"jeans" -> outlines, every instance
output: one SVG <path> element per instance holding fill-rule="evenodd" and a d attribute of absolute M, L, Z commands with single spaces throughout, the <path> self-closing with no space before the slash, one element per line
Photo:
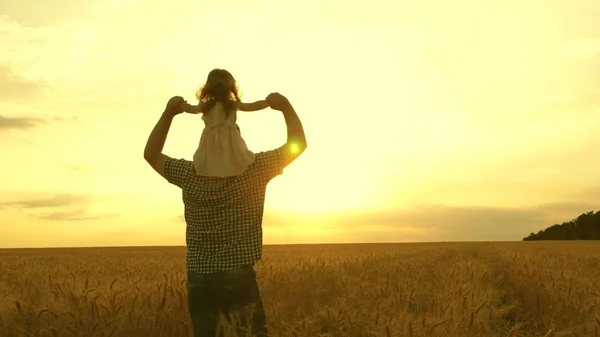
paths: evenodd
<path fill-rule="evenodd" d="M 238 313 L 242 324 L 235 324 L 235 328 L 239 337 L 253 336 L 258 337 L 268 337 L 266 325 L 266 317 L 261 295 L 258 286 L 255 272 L 252 266 L 246 266 L 237 269 L 210 274 L 201 274 L 188 271 L 187 275 L 188 293 L 188 307 L 194 331 L 194 337 L 221 337 L 224 332 L 218 333 L 217 327 L 219 320 L 219 315 L 223 313 L 230 323 L 235 321 L 230 319 L 232 314 Z M 252 313 L 248 316 L 240 309 L 249 306 L 253 308 Z M 252 336 L 245 330 L 250 325 Z"/>

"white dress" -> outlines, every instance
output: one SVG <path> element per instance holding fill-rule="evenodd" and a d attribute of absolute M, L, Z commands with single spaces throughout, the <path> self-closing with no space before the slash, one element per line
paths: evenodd
<path fill-rule="evenodd" d="M 235 111 L 230 112 L 228 117 L 222 103 L 217 102 L 211 110 L 203 114 L 202 118 L 205 124 L 200 140 L 198 148 L 195 153 L 193 159 L 195 170 L 197 175 L 206 176 L 221 177 L 234 176 L 243 173 L 246 169 L 255 160 L 255 154 L 248 149 L 246 144 L 242 137 L 236 122 L 237 115 Z"/>

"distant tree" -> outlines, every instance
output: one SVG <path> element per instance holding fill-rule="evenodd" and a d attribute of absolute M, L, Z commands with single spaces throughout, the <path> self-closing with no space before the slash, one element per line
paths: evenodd
<path fill-rule="evenodd" d="M 561 224 L 555 224 L 545 229 L 538 231 L 538 233 L 530 233 L 528 237 L 523 238 L 523 241 L 554 240 L 600 240 L 600 212 L 590 211 L 582 214 L 575 219 Z"/>

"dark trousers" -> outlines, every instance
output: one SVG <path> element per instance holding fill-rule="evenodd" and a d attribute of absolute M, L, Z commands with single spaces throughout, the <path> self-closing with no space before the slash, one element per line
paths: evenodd
<path fill-rule="evenodd" d="M 251 336 L 246 329 L 250 325 L 253 336 L 258 337 L 268 337 L 266 325 L 266 317 L 261 295 L 258 286 L 255 272 L 252 266 L 246 266 L 237 269 L 210 274 L 201 274 L 188 271 L 187 275 L 189 312 L 191 317 L 195 337 L 218 337 L 217 325 L 219 321 L 219 315 L 223 314 L 231 323 L 237 321 L 236 328 L 239 337 Z M 240 319 L 230 319 L 232 314 L 238 314 Z M 252 311 L 248 316 L 248 306 Z"/>

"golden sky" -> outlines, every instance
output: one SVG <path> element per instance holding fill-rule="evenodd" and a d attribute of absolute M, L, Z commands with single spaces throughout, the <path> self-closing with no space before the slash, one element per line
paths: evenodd
<path fill-rule="evenodd" d="M 596 0 L 450 1 L 400 1 L 234 0 L 230 1 L 72 0 L 2 0 L 0 8 L 0 247 L 94 246 L 103 245 L 183 245 L 185 233 L 179 189 L 160 178 L 143 159 L 143 145 L 169 97 L 180 94 L 193 103 L 195 91 L 212 68 L 228 68 L 238 80 L 244 101 L 259 100 L 275 90 L 289 97 L 303 121 L 309 144 L 307 151 L 268 186 L 264 226 L 264 243 L 519 240 L 530 233 L 597 208 L 600 195 L 600 30 L 600 3 Z M 249 147 L 256 152 L 276 148 L 285 141 L 285 124 L 279 111 L 239 112 L 239 123 Z M 173 157 L 191 159 L 204 124 L 199 116 L 183 115 L 175 119 L 164 152 Z"/>

